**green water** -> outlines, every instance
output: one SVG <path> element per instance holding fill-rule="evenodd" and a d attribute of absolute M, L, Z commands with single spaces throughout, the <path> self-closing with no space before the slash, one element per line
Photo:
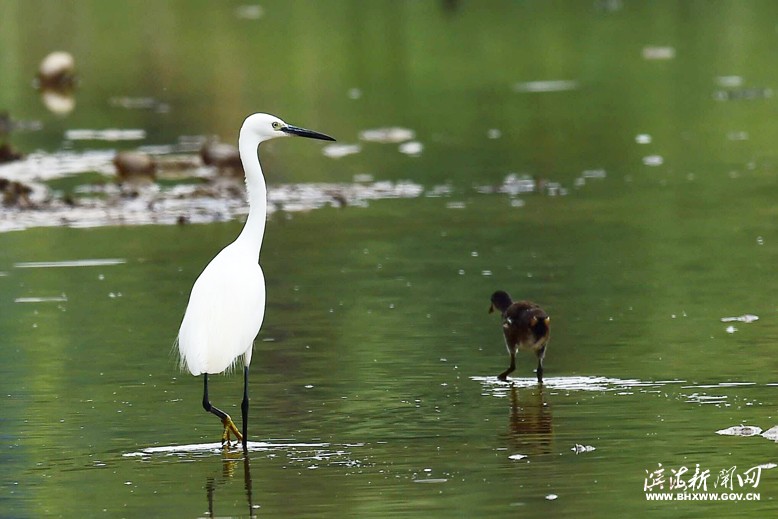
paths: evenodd
<path fill-rule="evenodd" d="M 320 143 L 286 141 L 270 143 L 262 156 L 269 182 L 347 181 L 364 172 L 379 180 L 409 179 L 426 187 L 419 198 L 373 201 L 367 206 L 274 214 L 268 224 L 261 260 L 267 282 L 268 306 L 251 369 L 250 439 L 268 444 L 249 453 L 200 451 L 144 453 L 144 449 L 218 442 L 221 424 L 201 409 L 201 380 L 179 372 L 171 349 L 191 285 L 207 261 L 239 232 L 242 223 L 73 229 L 55 226 L 0 235 L 0 517 L 200 517 L 204 516 L 323 517 L 765 517 L 776 511 L 778 469 L 765 469 L 757 488 L 735 482 L 733 492 L 757 492 L 761 500 L 720 503 L 647 501 L 643 486 L 660 462 L 666 470 L 710 470 L 709 491 L 722 470 L 778 462 L 772 440 L 717 435 L 715 431 L 743 423 L 768 429 L 777 424 L 775 263 L 778 258 L 774 100 L 777 3 L 766 2 L 263 2 L 259 20 L 238 19 L 230 2 L 107 3 L 103 2 L 4 2 L 0 24 L 0 105 L 19 120 L 40 120 L 44 129 L 11 135 L 21 151 L 58 151 L 66 128 L 144 128 L 147 144 L 173 144 L 180 135 L 215 134 L 232 141 L 244 114 L 262 109 L 353 143 L 363 129 L 394 125 L 412 128 L 425 147 L 420 157 L 406 157 L 392 144 L 363 143 L 362 152 L 336 161 L 322 156 Z M 493 377 L 508 366 L 498 319 L 486 311 L 495 288 L 539 302 L 553 318 L 544 387 L 534 383 L 532 356 L 520 355 L 514 386 L 498 384 Z M 41 55 L 58 47 L 75 53 L 81 78 L 75 111 L 65 117 L 50 116 L 29 84 Z M 241 376 L 211 378 L 211 400 L 234 416 L 240 416 Z M 512 171 L 544 180 L 545 190 L 513 196 L 499 190 Z M 147 96 L 169 105 L 170 112 L 119 109 L 108 101 L 114 96 Z M 26 262 L 121 259 L 96 266 L 28 268 Z M 530 81 L 575 81 L 570 91 L 522 92 Z M 672 59 L 643 59 L 644 47 L 672 47 Z M 134 146 L 140 143 L 75 142 L 74 150 Z M 720 322 L 746 313 L 760 316 L 754 323 Z M 576 444 L 596 448 L 576 455 Z"/>

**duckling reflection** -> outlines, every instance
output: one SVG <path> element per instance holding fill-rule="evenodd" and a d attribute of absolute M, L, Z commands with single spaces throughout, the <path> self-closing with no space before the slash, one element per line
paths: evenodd
<path fill-rule="evenodd" d="M 253 502 L 253 494 L 252 481 L 250 467 L 250 459 L 247 451 L 241 450 L 232 450 L 224 449 L 222 456 L 222 469 L 220 477 L 209 476 L 206 480 L 205 486 L 208 503 L 209 517 L 216 517 L 214 513 L 214 499 L 217 488 L 226 483 L 234 477 L 237 467 L 241 460 L 243 461 L 243 470 L 244 486 L 248 507 L 248 517 L 252 518 L 257 517 L 255 508 Z"/>
<path fill-rule="evenodd" d="M 538 386 L 531 388 L 525 388 L 522 392 L 520 401 L 519 389 L 515 385 L 510 388 L 510 398 L 511 406 L 507 439 L 511 449 L 515 449 L 527 454 L 551 454 L 552 432 L 553 434 L 551 409 L 546 400 L 543 386 Z"/>
<path fill-rule="evenodd" d="M 68 115 L 70 113 L 75 109 L 76 103 L 75 97 L 73 89 L 61 90 L 41 88 L 41 100 L 43 104 L 51 113 L 62 116 Z"/>

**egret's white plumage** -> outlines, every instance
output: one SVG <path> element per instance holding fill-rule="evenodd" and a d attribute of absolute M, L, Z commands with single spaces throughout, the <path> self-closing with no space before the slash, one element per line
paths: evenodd
<path fill-rule="evenodd" d="M 263 321 L 265 306 L 265 287 L 263 274 L 258 262 L 266 218 L 266 187 L 257 152 L 258 145 L 266 139 L 288 135 L 273 128 L 273 124 L 287 126 L 282 120 L 267 114 L 253 114 L 244 121 L 239 135 L 239 150 L 245 173 L 250 214 L 242 231 L 235 241 L 224 248 L 206 267 L 193 286 L 186 312 L 179 331 L 178 344 L 182 364 L 194 375 L 221 373 L 234 365 L 242 355 L 245 367 L 250 364 L 253 344 Z"/>
<path fill-rule="evenodd" d="M 187 309 L 179 333 L 179 349 L 183 366 L 194 375 L 220 373 L 234 366 L 242 355 L 245 366 L 250 366 L 253 342 L 259 331 L 263 320 L 265 305 L 265 287 L 263 273 L 257 261 L 258 251 L 243 244 L 238 240 L 223 249 L 208 265 L 194 284 Z"/>
<path fill-rule="evenodd" d="M 187 369 L 194 375 L 205 374 L 203 407 L 221 418 L 225 426 L 224 442 L 229 440 L 228 429 L 246 444 L 246 423 L 248 404 L 247 385 L 248 367 L 251 361 L 253 344 L 263 321 L 265 306 L 265 286 L 263 273 L 259 265 L 259 256 L 266 220 L 266 187 L 257 152 L 260 143 L 273 138 L 294 135 L 325 140 L 335 140 L 326 135 L 289 125 L 273 115 L 259 113 L 248 116 L 241 127 L 239 138 L 239 151 L 245 174 L 249 206 L 249 214 L 243 229 L 235 241 L 228 245 L 212 259 L 194 283 L 187 308 L 179 331 L 177 343 L 182 367 Z M 244 365 L 243 435 L 239 435 L 229 415 L 213 407 L 208 400 L 207 375 L 220 373 L 234 366 L 242 358 Z"/>

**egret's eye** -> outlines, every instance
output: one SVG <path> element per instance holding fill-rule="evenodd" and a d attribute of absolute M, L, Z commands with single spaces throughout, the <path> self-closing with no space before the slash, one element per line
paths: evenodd
<path fill-rule="evenodd" d="M 274 130 L 278 130 L 281 128 L 281 124 L 279 122 L 275 121 L 273 122 L 272 123 L 272 127 Z"/>

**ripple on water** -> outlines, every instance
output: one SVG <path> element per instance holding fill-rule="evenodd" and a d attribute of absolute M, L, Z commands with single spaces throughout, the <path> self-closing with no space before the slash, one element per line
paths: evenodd
<path fill-rule="evenodd" d="M 683 380 L 655 381 L 644 381 L 637 379 L 625 379 L 591 376 L 573 376 L 569 377 L 556 377 L 544 378 L 543 385 L 548 388 L 552 389 L 570 391 L 617 392 L 622 392 L 635 388 L 647 388 L 663 386 L 669 384 L 683 383 Z M 493 376 L 484 377 L 478 376 L 470 376 L 471 380 L 479 382 L 495 396 L 505 396 L 511 387 L 533 387 L 538 385 L 536 378 L 519 378 L 504 382 Z"/>
<path fill-rule="evenodd" d="M 573 376 L 544 378 L 543 387 L 548 390 L 559 392 L 597 392 L 614 394 L 620 396 L 629 396 L 638 393 L 664 393 L 666 397 L 677 399 L 683 402 L 700 405 L 712 405 L 721 407 L 762 405 L 759 401 L 742 394 L 728 394 L 734 389 L 748 389 L 761 387 L 756 382 L 740 382 L 726 381 L 717 383 L 689 384 L 683 380 L 664 380 L 648 381 L 636 379 L 626 379 L 592 376 Z M 471 376 L 470 379 L 480 383 L 483 388 L 483 395 L 504 398 L 510 396 L 512 388 L 533 388 L 539 386 L 535 378 L 517 378 L 504 382 L 493 376 Z M 677 389 L 673 391 L 662 389 L 674 384 Z"/>
<path fill-rule="evenodd" d="M 306 464 L 309 469 L 315 469 L 321 464 L 352 467 L 365 465 L 362 461 L 355 459 L 352 455 L 352 449 L 366 446 L 364 443 L 352 443 L 340 445 L 336 445 L 324 442 L 286 442 L 282 441 L 260 442 L 248 441 L 247 446 L 247 452 L 285 452 L 290 462 Z M 121 454 L 127 458 L 137 458 L 145 460 L 155 456 L 172 456 L 181 458 L 209 456 L 226 452 L 242 452 L 239 446 L 226 448 L 219 442 L 207 443 L 148 447 L 137 451 Z"/>

